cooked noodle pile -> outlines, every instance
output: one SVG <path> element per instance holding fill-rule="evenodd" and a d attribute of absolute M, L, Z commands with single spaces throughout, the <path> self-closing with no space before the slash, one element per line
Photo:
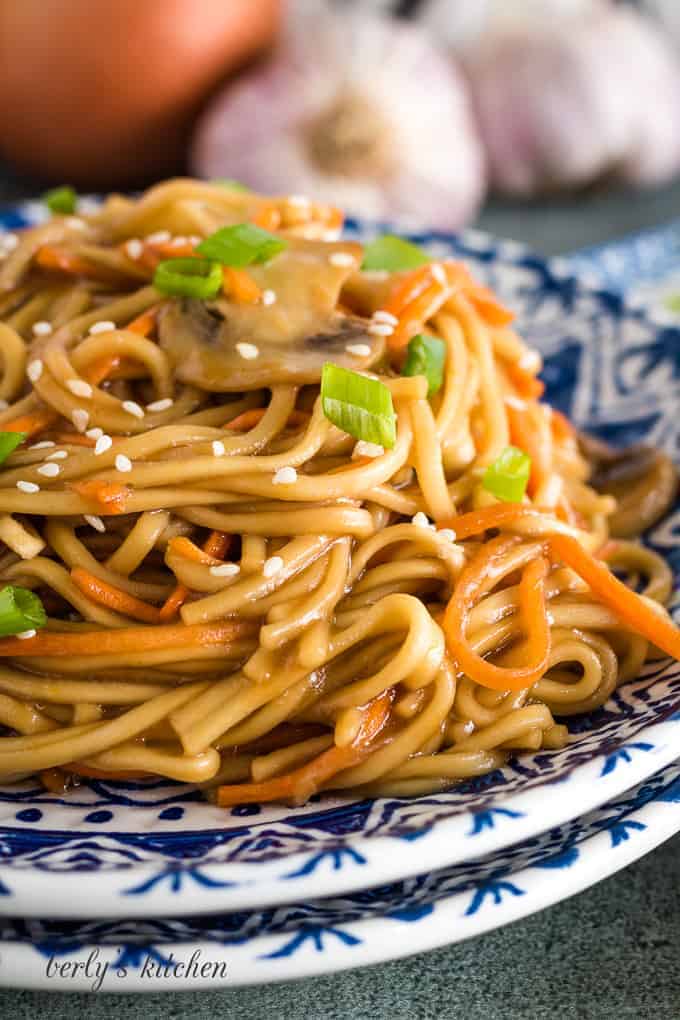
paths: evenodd
<path fill-rule="evenodd" d="M 36 593 L 45 608 L 47 624 L 0 638 L 0 778 L 7 781 L 38 773 L 49 789 L 62 789 L 84 777 L 141 778 L 152 774 L 201 785 L 222 805 L 271 800 L 302 802 L 317 791 L 356 788 L 362 793 L 421 794 L 494 769 L 518 752 L 561 748 L 569 735 L 563 718 L 601 706 L 616 686 L 636 676 L 649 655 L 680 654 L 680 642 L 662 607 L 673 587 L 668 566 L 640 544 L 608 537 L 615 499 L 588 485 L 591 465 L 571 424 L 540 401 L 540 358 L 515 334 L 507 310 L 457 262 L 424 262 L 410 268 L 362 270 L 362 246 L 341 240 L 339 212 L 295 197 L 266 199 L 236 187 L 179 180 L 160 184 L 135 201 L 115 194 L 88 216 L 61 214 L 5 240 L 0 272 L 1 431 L 25 434 L 0 469 L 0 584 Z M 197 244 L 226 225 L 252 224 L 286 242 L 271 256 L 219 266 L 220 291 L 210 298 L 174 295 L 153 285 L 159 263 L 201 258 Z M 382 383 L 392 398 L 396 429 L 394 445 L 352 435 L 331 421 L 320 395 L 321 371 L 327 362 Z M 415 335 L 433 336 L 445 344 L 442 384 L 429 394 L 426 374 L 403 374 L 406 354 Z M 508 499 L 502 459 L 510 447 L 531 467 L 525 494 Z M 606 562 L 636 582 L 642 598 L 615 579 Z"/>

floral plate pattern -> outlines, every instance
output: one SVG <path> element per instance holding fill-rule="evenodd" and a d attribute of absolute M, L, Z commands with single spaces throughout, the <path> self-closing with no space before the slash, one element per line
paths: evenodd
<path fill-rule="evenodd" d="M 409 800 L 389 798 L 370 801 L 322 799 L 295 810 L 277 806 L 243 805 L 224 812 L 202 802 L 195 789 L 160 780 L 146 784 L 94 782 L 61 799 L 30 781 L 0 788 L 0 915 L 73 917 L 172 916 L 240 909 L 331 896 L 480 857 L 529 838 L 611 800 L 671 762 L 680 750 L 680 665 L 664 662 L 649 664 L 637 680 L 620 688 L 602 709 L 570 722 L 571 740 L 564 750 L 523 756 L 489 775 L 459 785 L 448 792 Z M 613 292 L 588 289 L 571 276 L 563 261 L 547 262 L 518 244 L 470 232 L 457 237 L 427 230 L 409 235 L 435 252 L 464 259 L 518 311 L 520 332 L 544 354 L 547 399 L 595 433 L 622 444 L 645 438 L 680 460 L 680 330 L 652 322 L 643 310 L 630 308 Z M 680 506 L 647 537 L 680 576 Z M 35 219 L 36 204 L 27 204 L 0 217 L 7 229 Z M 366 237 L 391 225 L 349 223 L 349 234 Z"/>

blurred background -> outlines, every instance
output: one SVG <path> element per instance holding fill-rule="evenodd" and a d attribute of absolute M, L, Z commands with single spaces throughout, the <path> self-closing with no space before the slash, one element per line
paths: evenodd
<path fill-rule="evenodd" d="M 351 214 L 432 224 L 446 230 L 477 224 L 552 252 L 569 250 L 680 216 L 680 1 L 671 0 L 625 3 L 609 0 L 137 0 L 0 0 L 0 200 L 35 194 L 53 184 L 69 183 L 84 191 L 137 188 L 174 173 L 233 178 L 267 193 L 298 192 L 337 203 Z"/>

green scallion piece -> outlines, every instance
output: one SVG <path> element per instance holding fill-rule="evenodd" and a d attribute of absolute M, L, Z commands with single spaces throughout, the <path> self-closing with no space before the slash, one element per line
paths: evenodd
<path fill-rule="evenodd" d="M 440 390 L 443 380 L 444 367 L 446 356 L 446 345 L 441 339 L 424 334 L 418 334 L 409 341 L 407 352 L 407 356 L 401 371 L 401 375 L 408 376 L 424 375 L 427 380 L 428 384 L 428 397 Z"/>
<path fill-rule="evenodd" d="M 245 192 L 251 192 L 251 190 L 248 186 L 237 180 L 228 178 L 218 178 L 211 181 L 212 184 L 234 190 Z"/>
<path fill-rule="evenodd" d="M 364 257 L 361 269 L 367 270 L 385 270 L 391 272 L 414 269 L 431 261 L 430 257 L 417 246 L 394 235 L 384 235 L 369 243 L 364 250 Z"/>
<path fill-rule="evenodd" d="M 396 420 L 390 389 L 380 381 L 327 362 L 323 367 L 321 382 L 322 405 L 325 416 L 340 429 L 357 439 L 381 445 L 386 448 L 392 448 L 396 441 Z"/>
<path fill-rule="evenodd" d="M 77 201 L 77 193 L 71 186 L 62 186 L 50 190 L 43 195 L 43 201 L 52 213 L 67 214 L 72 214 L 76 211 Z"/>
<path fill-rule="evenodd" d="M 244 267 L 254 263 L 265 263 L 287 247 L 287 241 L 250 223 L 241 223 L 221 228 L 207 238 L 198 245 L 197 250 L 202 255 L 223 265 L 238 268 Z"/>
<path fill-rule="evenodd" d="M 157 290 L 164 294 L 174 296 L 184 296 L 202 299 L 214 298 L 219 292 L 223 283 L 222 268 L 218 263 L 190 257 L 164 260 L 156 268 L 153 283 Z"/>
<path fill-rule="evenodd" d="M 494 462 L 488 466 L 482 480 L 483 488 L 499 499 L 505 502 L 521 502 L 525 494 L 531 470 L 531 458 L 524 452 L 513 446 L 507 446 Z"/>
<path fill-rule="evenodd" d="M 27 434 L 22 432 L 3 432 L 0 432 L 0 464 L 2 464 L 10 455 L 26 438 Z"/>
<path fill-rule="evenodd" d="M 31 591 L 25 588 L 9 585 L 0 590 L 0 636 L 8 636 L 43 627 L 47 621 L 46 613 L 40 598 Z"/>

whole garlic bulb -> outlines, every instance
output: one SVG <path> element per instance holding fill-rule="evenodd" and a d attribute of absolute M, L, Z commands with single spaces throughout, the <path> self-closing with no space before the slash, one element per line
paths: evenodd
<path fill-rule="evenodd" d="M 586 17 L 562 19 L 548 24 L 537 20 L 532 27 L 497 29 L 468 53 L 467 67 L 493 185 L 501 191 L 526 196 L 547 189 L 578 187 L 608 174 L 634 184 L 654 184 L 670 176 L 680 168 L 680 63 L 660 33 L 649 20 L 626 8 L 604 7 L 595 9 Z"/>
<path fill-rule="evenodd" d="M 313 199 L 331 200 L 351 213 L 371 218 L 414 217 L 454 229 L 472 217 L 485 191 L 484 160 L 463 76 L 418 26 L 356 11 L 336 15 L 323 4 L 307 0 L 291 9 L 286 31 L 272 59 L 225 88 L 204 113 L 195 132 L 191 161 L 194 172 L 205 177 L 231 176 L 265 193 L 300 192 Z"/>

